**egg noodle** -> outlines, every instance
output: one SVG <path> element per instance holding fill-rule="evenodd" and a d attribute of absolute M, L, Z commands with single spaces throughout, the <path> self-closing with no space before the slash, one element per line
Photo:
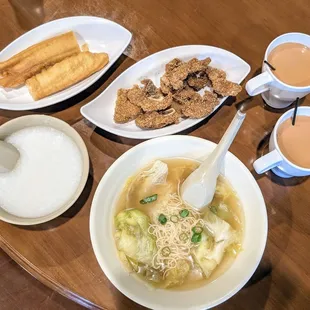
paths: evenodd
<path fill-rule="evenodd" d="M 189 260 L 191 249 L 196 245 L 191 241 L 192 233 L 193 235 L 192 229 L 195 227 L 204 227 L 204 222 L 200 217 L 200 213 L 189 206 L 185 205 L 177 193 L 167 195 L 167 198 L 156 208 L 156 212 L 153 215 L 153 223 L 157 224 L 151 224 L 148 231 L 152 235 L 156 238 L 157 253 L 153 256 L 152 267 L 159 270 L 164 271 L 164 276 L 171 269 L 175 268 L 178 260 Z M 159 214 L 164 214 L 167 219 L 167 223 L 163 224 L 158 221 Z M 182 217 L 180 214 L 182 210 L 188 210 L 189 212 L 186 217 Z"/>

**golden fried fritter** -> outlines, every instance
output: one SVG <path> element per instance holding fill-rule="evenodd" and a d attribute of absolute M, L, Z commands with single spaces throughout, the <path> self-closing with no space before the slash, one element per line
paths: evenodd
<path fill-rule="evenodd" d="M 203 60 L 198 60 L 196 57 L 187 62 L 183 62 L 178 59 L 174 59 L 166 65 L 166 70 L 165 74 L 161 78 L 161 87 L 163 93 L 167 93 L 171 91 L 178 90 L 182 89 L 185 85 L 184 80 L 191 74 L 197 73 L 197 72 L 206 70 L 208 65 L 211 61 L 211 59 L 207 58 Z"/>
<path fill-rule="evenodd" d="M 46 69 L 26 80 L 26 84 L 30 93 L 34 100 L 38 100 L 45 97 L 67 88 L 79 82 L 105 67 L 109 61 L 108 53 L 101 53 L 81 52 L 77 54 L 67 58 Z"/>
<path fill-rule="evenodd" d="M 184 115 L 190 118 L 201 118 L 205 117 L 211 113 L 216 105 L 220 102 L 219 101 L 217 97 L 214 93 L 206 91 L 203 97 L 202 98 L 199 94 L 200 99 L 193 100 L 182 106 L 182 111 Z"/>
<path fill-rule="evenodd" d="M 137 117 L 135 121 L 137 126 L 144 129 L 156 129 L 164 127 L 171 124 L 178 123 L 179 121 L 179 114 L 173 109 L 171 108 L 167 110 L 160 112 L 155 111 L 142 114 Z"/>
<path fill-rule="evenodd" d="M 193 75 L 189 76 L 187 80 L 187 84 L 195 90 L 198 91 L 202 89 L 211 83 L 208 77 L 205 72 L 201 72 L 201 73 L 197 75 Z"/>
<path fill-rule="evenodd" d="M 222 96 L 236 96 L 242 89 L 242 88 L 239 84 L 226 80 L 226 73 L 222 70 L 214 68 L 209 67 L 207 71 L 209 79 L 211 80 L 213 90 L 218 94 Z"/>
<path fill-rule="evenodd" d="M 124 89 L 119 89 L 117 94 L 117 98 L 116 103 L 114 115 L 114 121 L 117 123 L 125 123 L 130 121 L 134 119 L 140 114 L 142 113 L 142 112 L 141 108 L 133 104 L 129 101 L 127 96 L 128 92 L 128 90 Z"/>
<path fill-rule="evenodd" d="M 133 88 L 129 90 L 127 96 L 131 103 L 137 106 L 141 107 L 144 112 L 149 112 L 161 110 L 164 110 L 171 106 L 172 102 L 172 94 L 168 94 L 167 96 L 163 96 L 158 90 L 151 85 L 147 81 L 143 89 L 136 85 L 135 84 Z M 150 95 L 150 90 L 153 95 Z"/>
<path fill-rule="evenodd" d="M 24 84 L 26 80 L 40 72 L 44 69 L 61 61 L 66 58 L 76 54 L 80 52 L 80 48 L 74 33 L 72 31 L 56 36 L 33 45 L 13 56 L 7 60 L 0 63 L 0 76 L 3 76 L 0 80 L 0 85 L 4 87 L 17 87 Z"/>

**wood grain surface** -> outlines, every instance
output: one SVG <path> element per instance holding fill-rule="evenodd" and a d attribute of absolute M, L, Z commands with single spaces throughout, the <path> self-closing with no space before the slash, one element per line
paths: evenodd
<path fill-rule="evenodd" d="M 308 0 L 223 0 L 219 1 L 147 0 L 78 0 L 74 1 L 50 0 L 0 0 L 0 49 L 4 47 L 26 31 L 40 24 L 63 17 L 78 15 L 93 15 L 110 19 L 122 25 L 134 34 L 131 44 L 113 67 L 96 83 L 80 94 L 59 104 L 40 110 L 25 112 L 13 112 L 0 110 L 0 124 L 21 115 L 37 113 L 43 113 L 63 119 L 75 128 L 83 138 L 89 151 L 91 163 L 90 175 L 84 191 L 73 207 L 57 219 L 42 225 L 27 227 L 20 227 L 0 222 L 0 246 L 19 264 L 39 280 L 56 291 L 89 308 L 120 309 L 143 309 L 138 305 L 134 304 L 115 289 L 102 272 L 92 251 L 89 234 L 89 219 L 90 205 L 98 183 L 105 172 L 115 159 L 140 141 L 117 137 L 95 127 L 83 119 L 79 111 L 82 106 L 97 96 L 124 70 L 144 57 L 165 48 L 188 44 L 204 44 L 218 46 L 237 54 L 251 65 L 252 69 L 248 79 L 259 72 L 264 52 L 270 41 L 282 33 L 294 31 L 308 33 L 309 29 L 310 6 Z M 244 103 L 248 114 L 243 126 L 231 148 L 232 152 L 252 171 L 263 193 L 266 202 L 269 219 L 269 230 L 267 246 L 263 259 L 252 279 L 242 290 L 217 309 L 309 309 L 310 295 L 309 253 L 310 249 L 310 183 L 308 178 L 281 179 L 269 172 L 260 176 L 253 172 L 252 164 L 255 159 L 266 151 L 269 136 L 276 121 L 284 111 L 275 111 L 265 106 L 260 95 Z M 239 105 L 229 99 L 224 106 L 210 119 L 183 133 L 204 138 L 218 142 Z M 237 103 L 247 97 L 244 90 L 237 98 Z M 309 105 L 310 101 L 306 99 L 302 104 Z"/>

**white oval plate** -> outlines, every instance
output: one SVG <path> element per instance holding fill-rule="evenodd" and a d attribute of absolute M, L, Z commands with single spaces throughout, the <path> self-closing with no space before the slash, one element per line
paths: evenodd
<path fill-rule="evenodd" d="M 96 81 L 107 71 L 123 52 L 131 40 L 132 35 L 128 30 L 116 23 L 99 17 L 81 16 L 60 19 L 44 24 L 30 31 L 18 38 L 1 51 L 0 56 L 0 62 L 9 58 L 32 45 L 51 37 L 67 32 L 71 30 L 75 32 L 80 48 L 84 43 L 88 43 L 90 52 L 106 52 L 109 56 L 109 63 L 101 70 L 95 73 L 86 79 L 62 91 L 37 101 L 33 100 L 26 86 L 15 89 L 4 88 L 0 87 L 0 109 L 13 110 L 28 110 L 42 108 L 60 102 L 73 96 L 84 90 Z"/>
<path fill-rule="evenodd" d="M 227 74 L 227 79 L 240 84 L 250 71 L 250 66 L 246 62 L 236 55 L 228 51 L 216 47 L 201 45 L 189 45 L 187 46 L 181 46 L 168 49 L 158 52 L 147 57 L 130 67 L 124 72 L 103 92 L 96 98 L 86 105 L 81 108 L 82 115 L 94 124 L 103 129 L 117 135 L 137 139 L 147 139 L 176 133 L 184 130 L 198 123 L 204 119 L 189 119 L 183 120 L 178 124 L 171 125 L 160 129 L 144 130 L 136 126 L 134 121 L 124 124 L 116 124 L 113 119 L 115 103 L 118 88 L 130 88 L 145 78 L 150 78 L 158 87 L 160 82 L 160 77 L 165 73 L 165 64 L 176 57 L 186 61 L 194 57 L 201 59 L 208 57 L 212 58 L 211 66 L 225 70 Z M 214 111 L 218 109 L 227 97 L 224 97 Z"/>

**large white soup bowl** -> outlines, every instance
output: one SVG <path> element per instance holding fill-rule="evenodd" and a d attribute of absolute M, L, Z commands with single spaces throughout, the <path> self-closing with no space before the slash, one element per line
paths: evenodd
<path fill-rule="evenodd" d="M 243 245 L 243 250 L 237 257 L 229 269 L 214 281 L 201 287 L 186 291 L 151 289 L 143 281 L 127 272 L 119 259 L 113 236 L 113 229 L 116 203 L 127 179 L 134 174 L 141 168 L 155 159 L 180 157 L 201 160 L 217 146 L 212 142 L 199 138 L 187 136 L 168 136 L 146 141 L 134 147 L 117 159 L 102 178 L 95 194 L 92 204 L 90 218 L 90 231 L 92 245 L 97 259 L 104 273 L 118 290 L 134 301 L 151 309 L 180 310 L 205 309 L 213 307 L 225 301 L 239 291 L 247 282 L 256 270 L 264 251 L 267 235 L 267 219 L 266 208 L 262 194 L 254 178 L 244 164 L 229 152 L 225 159 L 225 167 L 223 173 L 235 189 L 242 203 L 245 217 L 245 227 Z"/>

